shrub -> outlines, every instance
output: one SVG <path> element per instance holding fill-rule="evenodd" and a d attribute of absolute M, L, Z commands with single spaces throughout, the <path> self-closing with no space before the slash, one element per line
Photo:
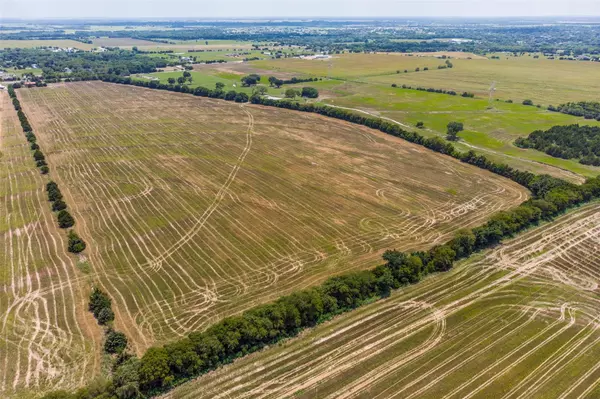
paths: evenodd
<path fill-rule="evenodd" d="M 105 307 L 99 311 L 97 318 L 98 323 L 101 325 L 105 325 L 113 321 L 114 319 L 114 313 L 111 308 Z"/>
<path fill-rule="evenodd" d="M 101 310 L 105 308 L 109 308 L 110 310 L 111 304 L 111 300 L 108 295 L 103 292 L 99 289 L 95 287 L 92 291 L 89 299 L 88 310 L 93 313 L 96 318 L 97 318 Z"/>
<path fill-rule="evenodd" d="M 48 174 L 49 172 L 49 167 L 45 165 L 44 165 L 40 167 L 40 170 L 41 174 Z"/>
<path fill-rule="evenodd" d="M 72 253 L 79 253 L 85 250 L 86 246 L 85 242 L 72 230 L 71 230 L 68 235 L 68 251 Z"/>
<path fill-rule="evenodd" d="M 67 207 L 66 203 L 61 199 L 58 199 L 52 203 L 52 209 L 55 213 L 56 212 L 66 209 Z"/>
<path fill-rule="evenodd" d="M 418 121 L 415 126 L 418 128 L 422 129 L 423 127 L 424 129 L 424 122 L 420 121 Z"/>
<path fill-rule="evenodd" d="M 533 101 L 529 99 L 525 99 L 527 100 L 523 100 L 522 105 L 531 106 L 533 106 Z"/>
<path fill-rule="evenodd" d="M 68 211 L 64 210 L 63 210 L 58 213 L 57 217 L 58 223 L 60 228 L 68 228 L 72 227 L 75 223 L 74 219 Z"/>
<path fill-rule="evenodd" d="M 40 148 L 38 144 L 34 142 L 32 144 L 31 142 L 30 149 L 33 150 L 38 150 Z"/>
<path fill-rule="evenodd" d="M 33 156 L 35 161 L 40 161 L 45 160 L 45 157 L 42 152 L 38 149 L 36 151 L 35 149 Z"/>
<path fill-rule="evenodd" d="M 106 335 L 106 339 L 104 345 L 104 351 L 111 354 L 122 353 L 127 346 L 128 342 L 127 338 L 124 333 L 116 331 L 111 329 Z"/>
<path fill-rule="evenodd" d="M 310 98 L 317 98 L 319 95 L 318 91 L 316 88 L 310 87 L 303 87 L 301 92 L 301 96 L 303 97 Z"/>

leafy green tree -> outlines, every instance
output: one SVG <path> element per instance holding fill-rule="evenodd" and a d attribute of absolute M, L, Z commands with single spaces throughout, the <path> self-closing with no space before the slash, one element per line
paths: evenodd
<path fill-rule="evenodd" d="M 169 77 L 168 80 L 168 84 L 170 85 L 174 85 L 176 83 L 176 79 L 172 77 Z"/>
<path fill-rule="evenodd" d="M 458 133 L 464 130 L 464 128 L 463 124 L 464 123 L 452 121 L 454 122 L 449 122 L 447 126 L 447 139 L 450 141 L 457 141 L 458 139 Z"/>
<path fill-rule="evenodd" d="M 437 247 L 432 250 L 433 259 L 430 261 L 434 271 L 446 271 L 451 269 L 456 256 L 455 251 L 447 245 L 443 245 Z"/>
<path fill-rule="evenodd" d="M 140 399 L 143 397 L 140 391 L 139 383 L 140 375 L 139 377 L 140 360 L 134 357 L 132 357 L 125 361 L 117 367 L 113 374 L 113 382 L 115 389 L 115 394 L 118 399 Z"/>
<path fill-rule="evenodd" d="M 301 92 L 301 96 L 303 97 L 312 98 L 316 98 L 320 95 L 319 94 L 317 89 L 312 87 L 303 87 Z"/>
<path fill-rule="evenodd" d="M 58 212 L 59 211 L 66 209 L 67 207 L 66 203 L 61 199 L 57 199 L 57 200 L 53 202 L 52 207 L 52 211 Z"/>
<path fill-rule="evenodd" d="M 288 98 L 293 99 L 297 97 L 300 94 L 298 90 L 292 88 L 285 90 L 285 97 Z"/>
<path fill-rule="evenodd" d="M 183 76 L 181 76 L 177 78 L 177 83 L 180 84 L 184 84 L 186 80 Z"/>
<path fill-rule="evenodd" d="M 38 149 L 34 151 L 33 156 L 35 161 L 40 161 L 45 160 L 45 157 L 42 152 Z"/>
<path fill-rule="evenodd" d="M 85 242 L 72 230 L 70 230 L 68 236 L 68 251 L 74 253 L 79 253 L 85 250 L 86 246 Z"/>
<path fill-rule="evenodd" d="M 40 170 L 41 174 L 45 174 L 44 175 L 49 173 L 49 167 L 45 165 L 44 165 L 40 167 Z"/>
<path fill-rule="evenodd" d="M 169 357 L 167 352 L 164 348 L 154 347 L 150 347 L 146 352 L 141 359 L 139 371 L 140 379 L 140 384 L 144 389 L 149 390 L 167 385 L 172 380 L 172 376 L 170 372 L 169 362 Z"/>
<path fill-rule="evenodd" d="M 90 294 L 88 310 L 93 313 L 96 318 L 97 318 L 100 311 L 105 308 L 111 308 L 111 300 L 109 296 L 105 293 L 95 286 Z"/>
<path fill-rule="evenodd" d="M 63 210 L 58 213 L 57 217 L 58 223 L 60 228 L 68 228 L 72 227 L 75 223 L 75 221 L 68 211 L 64 210 Z"/>
<path fill-rule="evenodd" d="M 222 91 L 224 89 L 225 85 L 223 82 L 217 82 L 215 85 L 216 90 L 218 91 Z"/>
<path fill-rule="evenodd" d="M 419 120 L 416 124 L 416 127 L 421 129 L 424 128 L 424 122 L 420 121 Z"/>
<path fill-rule="evenodd" d="M 106 335 L 104 346 L 104 350 L 106 353 L 113 354 L 122 353 L 127 346 L 128 342 L 126 335 L 124 333 L 117 331 L 111 329 Z"/>
<path fill-rule="evenodd" d="M 100 325 L 105 325 L 113 321 L 115 316 L 114 313 L 111 308 L 105 307 L 100 310 L 97 317 L 97 320 Z"/>
<path fill-rule="evenodd" d="M 267 87 L 263 86 L 257 86 L 253 88 L 252 95 L 261 96 L 267 94 Z"/>
<path fill-rule="evenodd" d="M 533 106 L 533 101 L 529 99 L 525 99 L 522 103 L 524 105 L 529 106 Z"/>

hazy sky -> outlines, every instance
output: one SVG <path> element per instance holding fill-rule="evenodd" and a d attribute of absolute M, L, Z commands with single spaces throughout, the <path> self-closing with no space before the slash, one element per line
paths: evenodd
<path fill-rule="evenodd" d="M 600 0 L 409 0 L 0 0 L 0 18 L 79 18 L 84 17 L 119 18 L 228 17 L 252 17 L 275 16 L 289 17 L 300 16 L 337 16 L 341 17 L 358 16 L 469 16 L 556 16 L 560 15 L 595 16 L 600 15 Z"/>

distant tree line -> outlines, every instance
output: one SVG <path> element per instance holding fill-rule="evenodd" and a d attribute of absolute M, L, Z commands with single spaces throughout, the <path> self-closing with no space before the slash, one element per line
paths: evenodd
<path fill-rule="evenodd" d="M 403 89 L 406 89 L 422 91 L 433 93 L 446 94 L 454 96 L 458 95 L 457 91 L 452 90 L 438 89 L 434 88 L 414 87 L 404 84 L 400 87 Z M 464 92 L 459 96 L 467 98 L 473 98 L 475 97 L 474 93 L 468 92 Z M 395 88 L 399 86 L 395 83 L 390 86 Z"/>
<path fill-rule="evenodd" d="M 37 139 L 26 116 L 16 95 L 15 89 L 14 85 L 9 85 L 7 90 L 20 121 L 23 131 L 30 146 L 36 166 L 40 169 L 40 173 L 44 175 L 49 174 L 49 169 L 45 157 L 37 143 Z M 51 181 L 46 184 L 46 191 L 48 196 L 48 200 L 52 203 L 51 208 L 53 212 L 56 212 L 57 222 L 59 227 L 65 229 L 73 227 L 75 223 L 74 219 L 67 209 L 67 205 L 64 201 L 58 185 L 55 182 Z M 68 251 L 74 253 L 82 252 L 86 247 L 85 243 L 72 229 L 67 233 L 68 243 Z"/>
<path fill-rule="evenodd" d="M 588 101 L 583 101 L 579 102 L 569 102 L 555 107 L 551 105 L 547 107 L 549 111 L 560 112 L 571 115 L 582 117 L 586 119 L 595 119 L 600 121 L 600 102 Z"/>
<path fill-rule="evenodd" d="M 274 86 L 278 88 L 286 84 L 295 84 L 309 82 L 315 82 L 319 80 L 320 79 L 315 77 L 313 78 L 302 78 L 292 77 L 291 79 L 285 80 L 277 78 L 273 76 L 269 76 L 268 80 L 271 86 Z"/>
<path fill-rule="evenodd" d="M 600 127 L 594 126 L 581 126 L 576 124 L 565 126 L 555 126 L 545 131 L 538 130 L 531 133 L 525 138 L 521 137 L 515 140 L 515 145 L 521 148 L 532 148 L 546 153 L 551 156 L 566 159 L 579 159 L 580 164 L 600 166 Z"/>
<path fill-rule="evenodd" d="M 338 314 L 351 310 L 369 301 L 389 295 L 391 290 L 420 281 L 428 273 L 449 271 L 455 262 L 476 252 L 493 246 L 521 231 L 542 221 L 551 219 L 569 208 L 600 197 L 600 177 L 590 178 L 580 186 L 546 175 L 537 176 L 530 172 L 519 171 L 503 164 L 497 164 L 472 151 L 461 153 L 455 150 L 453 145 L 438 138 L 426 138 L 414 132 L 405 131 L 395 124 L 377 118 L 355 114 L 346 110 L 315 104 L 304 104 L 291 101 L 271 100 L 258 96 L 251 96 L 251 103 L 317 113 L 371 127 L 418 144 L 468 163 L 512 179 L 530 189 L 534 197 L 515 208 L 495 214 L 482 226 L 461 230 L 448 242 L 425 251 L 407 252 L 388 250 L 382 255 L 385 263 L 373 269 L 331 277 L 319 286 L 299 291 L 283 297 L 272 303 L 254 307 L 237 316 L 225 318 L 202 332 L 192 332 L 186 337 L 170 344 L 149 348 L 139 360 L 131 356 L 115 365 L 112 379 L 85 398 L 107 398 L 130 399 L 157 394 L 185 381 L 280 340 L 297 335 L 302 329 L 314 326 Z M 89 388 L 85 388 L 74 394 L 63 392 L 53 393 L 45 398 L 81 398 L 90 393 Z M 118 79 L 119 83 L 138 84 L 130 80 Z M 205 89 L 192 93 L 198 95 L 212 91 Z M 111 76 L 107 81 L 115 81 Z"/>

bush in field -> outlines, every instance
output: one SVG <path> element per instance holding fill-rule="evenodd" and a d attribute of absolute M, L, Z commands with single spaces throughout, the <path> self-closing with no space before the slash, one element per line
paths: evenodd
<path fill-rule="evenodd" d="M 529 99 L 527 99 L 523 101 L 522 104 L 528 106 L 533 106 L 533 101 Z"/>
<path fill-rule="evenodd" d="M 79 253 L 85 250 L 86 246 L 85 242 L 72 230 L 70 230 L 68 236 L 68 251 L 72 253 Z"/>
<path fill-rule="evenodd" d="M 319 94 L 317 89 L 312 87 L 303 87 L 301 92 L 301 96 L 303 97 L 312 98 L 318 98 Z"/>
<path fill-rule="evenodd" d="M 124 333 L 116 331 L 111 329 L 106 335 L 106 339 L 104 345 L 104 350 L 106 353 L 115 354 L 123 352 L 127 346 L 128 342 L 127 338 Z"/>
<path fill-rule="evenodd" d="M 42 152 L 38 149 L 34 151 L 33 156 L 35 161 L 41 161 L 45 160 L 45 157 Z"/>
<path fill-rule="evenodd" d="M 49 167 L 45 165 L 44 165 L 40 167 L 40 170 L 41 174 L 45 174 L 44 175 L 49 173 Z"/>
<path fill-rule="evenodd" d="M 52 211 L 56 212 L 61 211 L 66 209 L 67 207 L 66 203 L 61 199 L 57 199 L 57 200 L 53 202 L 52 207 Z"/>
<path fill-rule="evenodd" d="M 57 217 L 58 223 L 60 228 L 68 228 L 72 227 L 75 223 L 74 219 L 68 211 L 64 210 L 63 210 L 58 213 Z"/>
<path fill-rule="evenodd" d="M 100 325 L 105 325 L 113 321 L 114 319 L 114 313 L 111 308 L 105 308 L 101 309 L 97 317 L 97 320 Z"/>
<path fill-rule="evenodd" d="M 458 139 L 458 133 L 464 130 L 464 128 L 463 123 L 454 121 L 447 124 L 447 139 L 450 141 L 457 141 Z"/>

